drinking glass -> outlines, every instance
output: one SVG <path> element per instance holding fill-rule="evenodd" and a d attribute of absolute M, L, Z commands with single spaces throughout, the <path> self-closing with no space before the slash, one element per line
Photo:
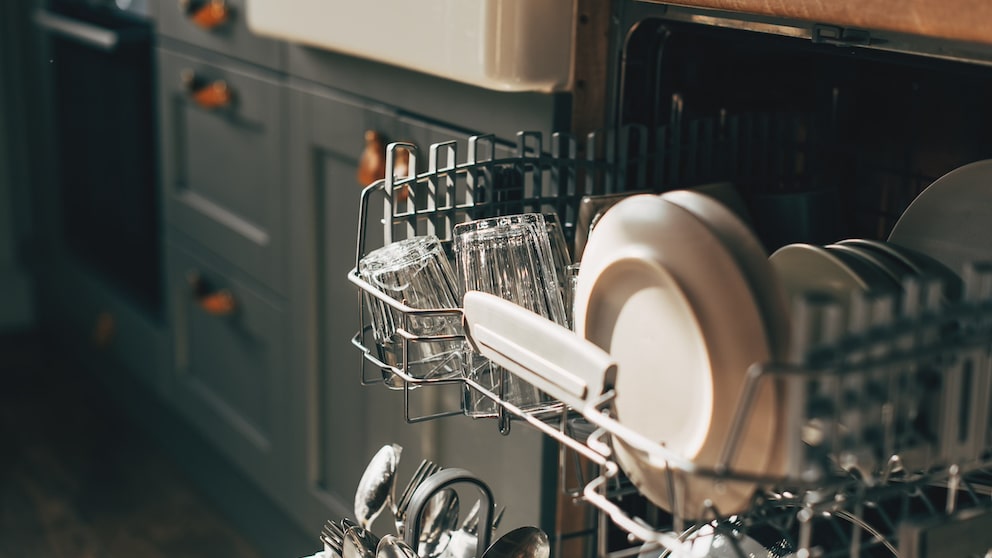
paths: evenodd
<path fill-rule="evenodd" d="M 574 318 L 576 288 L 578 283 L 578 276 L 580 269 L 580 263 L 575 263 L 566 266 L 563 274 L 565 278 L 564 299 L 567 321 L 567 327 L 574 331 L 576 330 Z"/>
<path fill-rule="evenodd" d="M 408 374 L 418 379 L 447 378 L 463 374 L 464 339 L 431 340 L 431 336 L 459 335 L 463 333 L 459 315 L 425 314 L 404 314 L 373 295 L 364 293 L 365 303 L 372 320 L 373 332 L 380 358 L 384 363 L 397 368 L 405 367 Z M 424 310 L 458 308 L 461 298 L 452 268 L 438 238 L 432 235 L 410 238 L 392 243 L 367 254 L 359 261 L 359 276 L 381 292 L 411 308 Z M 384 369 L 384 378 L 391 387 L 402 387 L 402 379 Z M 398 333 L 399 328 L 416 337 L 428 337 L 407 342 L 407 354 L 404 359 L 404 338 Z"/>
<path fill-rule="evenodd" d="M 552 259 L 559 283 L 559 287 L 564 297 L 567 285 L 567 278 L 566 271 L 572 260 L 564 234 L 564 230 L 556 213 L 544 213 L 544 217 L 550 245 Z M 566 304 L 566 313 L 568 309 Z"/>
<path fill-rule="evenodd" d="M 456 266 L 462 292 L 478 290 L 499 296 L 562 325 L 567 325 L 567 318 L 562 297 L 562 286 L 548 233 L 547 222 L 542 214 L 529 213 L 489 218 L 456 225 L 453 236 Z M 478 355 L 474 354 L 470 357 L 468 376 L 521 409 L 535 412 L 548 408 L 554 401 L 534 387 Z M 465 412 L 472 416 L 491 416 L 497 412 L 496 404 L 472 389 L 466 389 Z"/>

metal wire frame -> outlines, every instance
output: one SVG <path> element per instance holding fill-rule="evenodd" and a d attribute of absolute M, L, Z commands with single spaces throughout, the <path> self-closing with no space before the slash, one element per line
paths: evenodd
<path fill-rule="evenodd" d="M 787 479 L 742 474 L 726 467 L 736 451 L 735 442 L 730 439 L 723 453 L 723 463 L 709 469 L 699 467 L 630 431 L 609 416 L 610 392 L 582 411 L 583 418 L 598 429 L 584 441 L 570 436 L 564 422 L 555 425 L 525 413 L 505 400 L 502 396 L 469 379 L 459 379 L 497 404 L 508 414 L 522 420 L 600 468 L 600 475 L 582 487 L 582 497 L 633 537 L 670 549 L 676 548 L 685 537 L 687 520 L 675 514 L 668 530 L 659 531 L 620 507 L 612 500 L 619 494 L 610 491 L 609 484 L 622 473 L 611 457 L 610 437 L 619 437 L 651 458 L 657 459 L 671 470 L 714 477 L 752 480 L 771 487 L 792 485 L 791 491 L 779 488 L 754 505 L 747 515 L 752 518 L 764 514 L 768 525 L 769 510 L 792 510 L 798 530 L 793 545 L 802 550 L 810 550 L 814 519 L 828 517 L 854 525 L 851 536 L 833 522 L 826 523 L 838 540 L 848 537 L 843 554 L 824 554 L 825 556 L 858 555 L 862 548 L 883 547 L 898 557 L 889 533 L 899 520 L 888 519 L 879 503 L 884 494 L 908 494 L 907 487 L 918 493 L 920 486 L 940 480 L 947 480 L 949 497 L 946 512 L 952 512 L 962 475 L 988 467 L 988 459 L 977 456 L 971 462 L 919 473 L 892 483 L 891 471 L 883 469 L 877 478 L 870 482 L 847 474 L 830 478 L 802 476 Z M 972 304 L 946 311 L 947 319 L 962 320 L 969 316 L 977 321 L 970 327 L 959 328 L 955 341 L 944 338 L 905 353 L 888 352 L 881 359 L 860 361 L 862 368 L 870 369 L 906 365 L 933 358 L 971 343 L 987 343 L 988 309 L 983 313 L 977 312 Z M 834 347 L 810 346 L 805 371 L 792 367 L 753 367 L 737 411 L 738 415 L 746 414 L 756 383 L 777 375 L 788 375 L 799 379 L 839 372 L 824 364 L 840 357 L 840 350 L 859 352 L 857 339 L 845 339 Z M 885 529 L 880 529 L 862 519 L 865 507 L 883 511 L 878 517 Z M 907 334 L 905 324 L 890 324 L 891 330 Z M 724 520 L 716 510 L 711 510 L 713 521 Z M 841 374 L 852 374 L 857 371 L 845 370 Z M 861 532 L 869 536 L 862 543 Z M 859 342 L 869 343 L 867 335 Z M 934 316 L 925 316 L 927 324 Z M 413 377 L 412 383 L 423 382 Z"/>
<path fill-rule="evenodd" d="M 725 169 L 728 164 L 716 164 L 722 152 L 754 154 L 758 148 L 750 146 L 752 137 L 769 127 L 780 128 L 785 120 L 774 115 L 722 115 L 717 126 L 712 119 L 686 120 L 652 130 L 640 125 L 625 126 L 617 130 L 601 130 L 587 135 L 581 148 L 576 138 L 567 134 L 553 134 L 547 146 L 539 132 L 520 132 L 512 146 L 489 135 L 468 137 L 464 163 L 459 161 L 459 142 L 447 142 L 430 145 L 426 172 L 417 173 L 419 150 L 414 144 L 396 142 L 387 146 L 385 178 L 362 190 L 355 268 L 348 276 L 364 295 L 376 297 L 409 320 L 410 316 L 440 316 L 457 314 L 449 309 L 414 310 L 383 295 L 363 282 L 356 272 L 358 262 L 368 251 L 372 230 L 369 221 L 373 204 L 381 204 L 381 244 L 424 234 L 437 235 L 447 247 L 455 224 L 473 219 L 522 212 L 557 213 L 568 241 L 573 239 L 579 204 L 584 196 L 648 190 L 658 191 L 694 180 L 705 180 L 701 168 Z M 379 383 L 381 374 L 397 377 L 402 385 L 407 421 L 418 422 L 457 413 L 454 409 L 420 416 L 410 413 L 410 388 L 452 383 L 433 379 L 418 379 L 406 373 L 406 358 L 402 366 L 390 366 L 375 357 L 374 345 L 363 312 L 361 327 L 351 342 L 363 353 L 362 383 Z M 402 337 L 405 356 L 412 342 L 443 342 L 451 339 L 414 337 L 403 327 L 396 332 Z M 394 172 L 396 155 L 401 149 L 409 153 L 408 174 L 401 177 Z M 786 150 L 796 147 L 782 139 L 758 142 L 767 149 Z M 502 430 L 507 430 L 510 418 L 501 408 L 498 416 Z M 736 170 L 752 172 L 746 160 L 739 165 L 730 164 Z M 732 155 L 727 161 L 733 163 L 739 159 Z M 370 375 L 369 365 L 378 372 Z"/>
<path fill-rule="evenodd" d="M 685 538 L 688 519 L 675 515 L 667 528 L 660 531 L 616 505 L 613 499 L 622 493 L 614 487 L 622 472 L 612 457 L 610 439 L 619 438 L 657 464 L 682 474 L 751 481 L 769 489 L 748 513 L 753 519 L 773 508 L 790 510 L 794 524 L 799 526 L 796 545 L 802 550 L 810 550 L 814 519 L 825 515 L 856 525 L 849 551 L 856 555 L 861 531 L 869 534 L 869 541 L 886 546 L 886 535 L 860 518 L 864 508 L 877 507 L 878 487 L 892 487 L 892 472 L 899 467 L 898 453 L 858 469 L 870 475 L 855 479 L 830 468 L 841 448 L 835 437 L 827 451 L 801 456 L 800 465 L 819 465 L 820 470 L 794 466 L 786 478 L 734 471 L 729 466 L 739 449 L 741 426 L 731 431 L 718 464 L 702 468 L 624 426 L 609 415 L 613 393 L 606 393 L 580 410 L 561 409 L 545 417 L 527 414 L 487 388 L 467 378 L 434 379 L 416 378 L 406 372 L 410 343 L 436 341 L 464 340 L 464 335 L 420 337 L 411 334 L 407 323 L 411 316 L 459 316 L 461 309 L 413 309 L 384 295 L 358 277 L 357 261 L 365 254 L 369 203 L 374 193 L 383 198 L 383 239 L 434 233 L 447 241 L 455 224 L 477 217 L 515 211 L 569 211 L 585 193 L 623 189 L 623 173 L 611 174 L 618 156 L 606 148 L 608 163 L 592 156 L 602 151 L 593 148 L 588 162 L 577 162 L 573 140 L 556 137 L 555 150 L 568 155 L 563 158 L 543 153 L 531 134 L 521 134 L 517 156 L 499 159 L 478 153 L 497 151 L 492 138 L 471 138 L 468 162 L 457 165 L 454 144 L 433 145 L 428 173 L 397 179 L 391 175 L 363 190 L 356 267 L 348 276 L 364 296 L 375 296 L 404 316 L 397 330 L 403 340 L 403 363 L 390 366 L 374 355 L 365 322 L 352 342 L 363 352 L 363 383 L 376 382 L 366 373 L 365 364 L 401 380 L 407 421 L 416 422 L 460 413 L 458 409 L 411 417 L 410 394 L 413 389 L 434 385 L 461 384 L 496 402 L 501 431 L 507 429 L 510 419 L 519 419 L 599 468 L 599 475 L 571 493 L 600 510 L 599 554 L 606 556 L 604 522 L 607 517 L 631 536 L 672 550 Z M 917 369 L 919 362 L 954 358 L 963 347 L 987 346 L 992 316 L 989 308 L 992 286 L 988 269 L 978 265 L 968 282 L 966 304 L 937 310 L 906 303 L 901 310 L 908 320 L 885 323 L 883 328 L 854 327 L 855 335 L 842 339 L 808 339 L 794 364 L 756 365 L 750 369 L 736 409 L 736 424 L 741 425 L 751 412 L 754 395 L 763 382 L 784 381 L 798 386 L 789 393 L 802 395 L 793 408 L 807 410 L 812 395 L 837 400 L 840 382 L 821 381 L 825 378 L 855 377 L 865 370 Z M 948 466 L 932 461 L 930 469 L 900 480 L 899 489 L 945 478 L 954 496 L 964 474 L 989 466 L 987 453 Z M 578 412 L 596 431 L 583 440 L 571 436 L 563 425 Z M 627 141 L 642 142 L 643 131 L 635 128 L 598 145 L 609 147 Z M 823 494 L 845 494 L 844 502 L 854 507 L 822 509 Z M 907 292 L 936 292 L 940 286 L 907 284 Z M 415 149 L 407 143 L 390 145 L 388 162 L 397 148 Z M 626 158 L 620 167 L 637 169 L 643 164 Z M 953 324 L 950 337 L 941 337 L 942 325 Z M 807 415 L 792 415 L 796 425 L 804 424 Z M 899 523 L 882 515 L 880 521 L 888 527 Z M 713 521 L 726 520 L 715 509 L 710 511 Z M 406 188 L 408 198 L 401 201 L 396 193 Z M 948 497 L 947 509 L 953 510 L 955 496 Z M 800 436 L 795 433 L 794 444 L 800 444 Z M 882 438 L 892 440 L 890 431 Z"/>
<path fill-rule="evenodd" d="M 643 167 L 645 158 L 632 155 L 628 139 L 634 130 L 618 134 L 611 131 L 602 131 L 588 135 L 589 157 L 578 158 L 578 141 L 568 134 L 554 134 L 546 152 L 542 134 L 535 132 L 520 132 L 513 148 L 490 135 L 468 137 L 465 161 L 459 163 L 458 142 L 439 143 L 429 147 L 427 171 L 417 175 L 418 148 L 413 144 L 397 142 L 387 146 L 385 178 L 365 187 L 361 197 L 355 266 L 348 279 L 359 288 L 360 296 L 376 298 L 403 316 L 396 332 L 402 339 L 402 363 L 389 365 L 376 356 L 375 344 L 364 311 L 360 315 L 360 328 L 351 341 L 362 353 L 362 384 L 383 383 L 383 375 L 397 378 L 404 393 L 404 411 L 407 422 L 421 422 L 460 413 L 461 409 L 451 409 L 420 415 L 412 413 L 410 390 L 458 383 L 449 379 L 417 378 L 407 372 L 410 344 L 464 340 L 464 335 L 423 337 L 411 334 L 410 317 L 460 316 L 460 309 L 414 309 L 385 295 L 361 279 L 357 271 L 359 261 L 369 250 L 373 230 L 370 224 L 372 205 L 381 204 L 381 244 L 420 235 L 436 235 L 448 249 L 453 229 L 459 223 L 483 217 L 524 212 L 556 213 L 560 217 L 566 238 L 572 240 L 579 202 L 587 194 L 615 192 L 624 181 L 614 170 L 630 159 L 640 160 Z M 409 152 L 409 175 L 397 176 L 394 172 L 396 153 L 401 150 Z M 512 416 L 498 406 L 500 430 L 508 433 Z M 552 421 L 562 413 L 562 407 L 557 405 L 537 415 Z"/>

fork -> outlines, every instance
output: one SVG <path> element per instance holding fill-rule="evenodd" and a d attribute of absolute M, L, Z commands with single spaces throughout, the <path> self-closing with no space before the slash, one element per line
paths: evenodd
<path fill-rule="evenodd" d="M 321 530 L 320 539 L 324 546 L 325 551 L 332 552 L 334 557 L 338 558 L 343 555 L 343 544 L 344 534 L 348 527 L 346 524 L 349 520 L 346 519 L 339 523 L 332 520 L 327 520 Z"/>
<path fill-rule="evenodd" d="M 466 516 L 461 525 L 460 529 L 470 534 L 474 535 L 478 535 L 479 519 L 478 515 L 481 502 L 477 500 L 475 504 Z M 495 514 L 491 521 L 491 534 L 496 532 L 506 510 L 505 506 L 498 506 Z"/>
<path fill-rule="evenodd" d="M 413 494 L 417 487 L 429 477 L 441 469 L 439 465 L 428 459 L 424 459 L 420 464 L 408 483 L 397 500 L 393 509 L 394 521 L 396 528 L 397 536 L 401 538 L 404 537 L 406 513 Z"/>

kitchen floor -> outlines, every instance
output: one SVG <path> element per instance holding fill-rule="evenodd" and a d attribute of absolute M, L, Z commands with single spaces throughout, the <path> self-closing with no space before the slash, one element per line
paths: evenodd
<path fill-rule="evenodd" d="M 176 465 L 139 431 L 100 389 L 100 382 L 47 350 L 35 335 L 20 334 L 0 336 L 0 539 L 0 558 L 103 558 L 120 557 L 257 558 L 261 554 L 218 513 Z"/>

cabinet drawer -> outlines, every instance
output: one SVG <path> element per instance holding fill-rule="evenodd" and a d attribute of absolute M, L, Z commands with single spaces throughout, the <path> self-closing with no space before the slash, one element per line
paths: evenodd
<path fill-rule="evenodd" d="M 254 35 L 246 26 L 245 13 L 245 0 L 159 0 L 157 8 L 157 18 L 158 32 L 162 35 L 260 65 L 279 70 L 285 67 L 285 45 L 279 41 Z"/>
<path fill-rule="evenodd" d="M 282 184 L 284 91 L 281 85 L 243 68 L 222 67 L 160 49 L 159 54 L 159 77 L 162 139 L 161 144 L 167 223 L 277 291 L 282 292 L 283 251 L 281 247 L 284 226 Z M 211 108 L 203 101 L 222 105 Z"/>
<path fill-rule="evenodd" d="M 208 264 L 173 244 L 167 246 L 171 306 L 173 313 L 174 362 L 171 398 L 176 408 L 216 446 L 264 487 L 271 488 L 279 482 L 277 461 L 282 453 L 278 446 L 286 437 L 279 435 L 285 400 L 281 372 L 285 370 L 285 318 L 283 310 L 257 293 L 223 268 Z"/>

